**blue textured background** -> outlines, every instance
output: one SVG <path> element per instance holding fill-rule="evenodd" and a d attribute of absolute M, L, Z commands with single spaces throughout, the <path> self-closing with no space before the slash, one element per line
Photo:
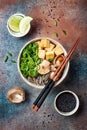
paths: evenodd
<path fill-rule="evenodd" d="M 41 0 L 43 1 L 37 0 L 0 0 L 0 130 L 86 130 L 87 128 L 87 42 L 87 0 L 75 0 L 74 1 L 70 0 L 62 1 L 64 0 Z M 78 47 L 76 51 L 71 60 L 70 69 L 67 77 L 63 83 L 61 84 L 51 92 L 42 107 L 38 113 L 31 110 L 31 105 L 37 96 L 40 92 L 40 90 L 31 87 L 26 84 L 21 78 L 18 72 L 16 64 L 10 62 L 10 57 L 7 63 L 4 63 L 4 58 L 9 50 L 13 55 L 13 59 L 17 60 L 18 54 L 23 45 L 28 41 L 33 38 L 40 36 L 48 36 L 58 41 L 68 50 L 79 35 L 80 35 L 81 39 Z M 55 97 L 57 93 L 66 89 L 68 89 L 73 91 L 79 96 L 80 100 L 80 107 L 78 112 L 74 115 L 70 117 L 65 117 L 61 116 L 55 111 L 53 103 Z M 16 12 L 23 13 L 26 15 L 29 15 L 33 17 L 32 26 L 31 31 L 25 37 L 21 38 L 16 38 L 11 36 L 8 32 L 6 26 L 7 21 L 10 16 Z M 13 104 L 9 102 L 6 98 L 6 92 L 14 86 L 18 86 L 23 87 L 26 91 L 26 101 L 20 104 Z M 55 18 L 58 22 L 58 26 L 56 28 L 52 23 Z M 58 38 L 53 35 L 54 31 L 57 31 L 59 35 Z M 67 33 L 66 37 L 62 32 L 63 28 Z"/>

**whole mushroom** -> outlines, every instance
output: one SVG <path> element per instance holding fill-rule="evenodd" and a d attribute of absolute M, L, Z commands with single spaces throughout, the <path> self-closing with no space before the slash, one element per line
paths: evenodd
<path fill-rule="evenodd" d="M 55 67 L 59 67 L 61 63 L 64 59 L 64 56 L 62 55 L 58 56 L 56 56 L 53 62 L 54 66 Z"/>
<path fill-rule="evenodd" d="M 56 56 L 54 60 L 52 66 L 51 64 L 51 69 L 50 78 L 52 79 L 54 76 L 56 70 L 60 65 L 63 60 L 64 60 L 64 56 L 62 55 L 58 56 Z"/>
<path fill-rule="evenodd" d="M 50 62 L 46 60 L 43 60 L 41 64 L 40 63 L 40 67 L 38 71 L 38 72 L 43 75 L 49 73 L 50 71 Z"/>
<path fill-rule="evenodd" d="M 13 87 L 15 88 L 10 89 L 7 94 L 7 98 L 10 102 L 15 103 L 20 103 L 24 101 L 25 99 L 25 90 L 23 88 L 17 87 Z"/>

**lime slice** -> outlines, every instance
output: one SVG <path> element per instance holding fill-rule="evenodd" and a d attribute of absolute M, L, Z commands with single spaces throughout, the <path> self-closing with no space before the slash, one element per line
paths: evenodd
<path fill-rule="evenodd" d="M 23 18 L 23 17 L 18 15 L 14 15 L 10 17 L 8 21 L 8 25 L 11 30 L 16 32 L 20 32 L 19 26 L 20 22 Z"/>
<path fill-rule="evenodd" d="M 25 16 L 20 22 L 19 29 L 20 27 L 20 33 L 24 34 L 26 32 L 30 25 L 30 22 L 34 19 L 28 16 Z"/>

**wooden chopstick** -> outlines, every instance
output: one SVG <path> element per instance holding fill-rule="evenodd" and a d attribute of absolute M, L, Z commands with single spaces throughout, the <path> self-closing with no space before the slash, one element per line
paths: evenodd
<path fill-rule="evenodd" d="M 47 88 L 45 92 L 42 96 L 41 99 L 40 99 L 35 107 L 35 111 L 38 111 L 41 106 L 49 93 L 52 89 L 55 83 L 52 79 L 52 81 L 50 85 L 49 83 L 48 90 Z"/>
<path fill-rule="evenodd" d="M 35 108 L 35 112 L 36 110 L 37 112 L 43 103 L 45 99 L 53 87 L 53 86 L 55 82 L 59 77 L 61 73 L 64 68 L 70 57 L 74 51 L 79 41 L 79 39 L 78 39 L 72 48 L 69 52 L 65 59 L 64 60 L 62 64 L 63 65 L 58 68 L 60 68 L 58 74 L 53 78 L 53 82 L 51 82 L 51 83 L 48 87 L 48 88 L 45 93 L 46 94 L 43 94 L 42 98 L 39 100 Z"/>
<path fill-rule="evenodd" d="M 58 69 L 56 70 L 55 75 L 53 78 L 54 81 L 58 80 L 59 77 L 66 64 L 69 60 L 71 56 L 76 48 L 79 42 L 80 38 L 78 38 L 71 49 L 69 51 L 67 55 L 63 61 Z"/>
<path fill-rule="evenodd" d="M 49 93 L 53 87 L 55 83 L 56 79 L 57 81 L 58 79 L 59 78 L 61 73 L 63 70 L 65 66 L 69 60 L 74 51 L 77 46 L 80 39 L 79 37 L 76 42 L 74 44 L 70 51 L 69 51 L 67 55 L 61 64 L 61 65 L 56 71 L 53 77 L 53 79 L 50 79 L 48 83 L 41 92 L 35 101 L 32 106 L 33 109 L 35 109 L 35 111 L 38 111 L 41 106 Z"/>
<path fill-rule="evenodd" d="M 52 80 L 53 78 L 55 82 L 56 79 L 54 79 L 55 75 L 57 78 L 56 74 L 57 76 L 59 72 L 60 73 L 59 71 L 59 70 L 62 71 L 60 69 L 64 68 L 63 67 L 63 65 L 64 67 L 67 61 L 68 59 L 69 61 L 69 57 L 70 58 L 72 54 L 79 42 L 80 38 L 78 38 L 71 49 L 69 51 L 67 55 L 62 62 L 60 66 L 60 68 L 59 66 L 54 74 Z M 59 76 L 61 75 L 59 73 Z"/>
<path fill-rule="evenodd" d="M 40 93 L 35 101 L 32 106 L 32 109 L 34 109 L 38 102 L 41 98 L 44 93 L 47 89 L 49 85 L 50 85 L 53 80 L 51 79 L 49 79 L 48 82 L 42 90 L 41 93 Z"/>

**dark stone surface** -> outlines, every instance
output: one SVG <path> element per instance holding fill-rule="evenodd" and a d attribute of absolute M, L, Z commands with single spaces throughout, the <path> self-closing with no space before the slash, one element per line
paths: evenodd
<path fill-rule="evenodd" d="M 86 130 L 87 128 L 87 43 L 86 45 L 87 39 L 87 0 L 41 0 L 43 1 L 37 0 L 0 0 L 0 130 Z M 40 90 L 33 88 L 29 86 L 23 81 L 18 73 L 17 65 L 10 62 L 10 57 L 7 63 L 4 63 L 4 58 L 9 50 L 13 55 L 13 59 L 17 60 L 18 54 L 23 45 L 28 41 L 33 38 L 41 36 L 48 36 L 58 41 L 68 50 L 79 35 L 80 35 L 81 39 L 78 47 L 76 51 L 71 60 L 70 69 L 67 77 L 64 82 L 54 89 L 49 95 L 39 112 L 37 113 L 31 110 L 31 105 L 37 96 L 39 94 Z M 67 89 L 72 90 L 79 96 L 80 100 L 80 107 L 78 112 L 74 115 L 70 117 L 65 117 L 61 116 L 55 111 L 53 102 L 56 95 L 59 92 Z M 31 32 L 22 38 L 16 38 L 11 36 L 8 32 L 6 26 L 7 20 L 9 16 L 17 12 L 20 12 L 33 17 Z M 25 102 L 17 105 L 10 103 L 6 98 L 6 94 L 8 90 L 15 86 L 20 86 L 26 89 L 27 97 Z M 53 25 L 54 18 L 59 22 L 57 27 Z M 58 37 L 54 37 L 54 33 L 56 30 L 58 33 Z M 66 30 L 67 36 L 63 34 L 62 30 Z"/>

